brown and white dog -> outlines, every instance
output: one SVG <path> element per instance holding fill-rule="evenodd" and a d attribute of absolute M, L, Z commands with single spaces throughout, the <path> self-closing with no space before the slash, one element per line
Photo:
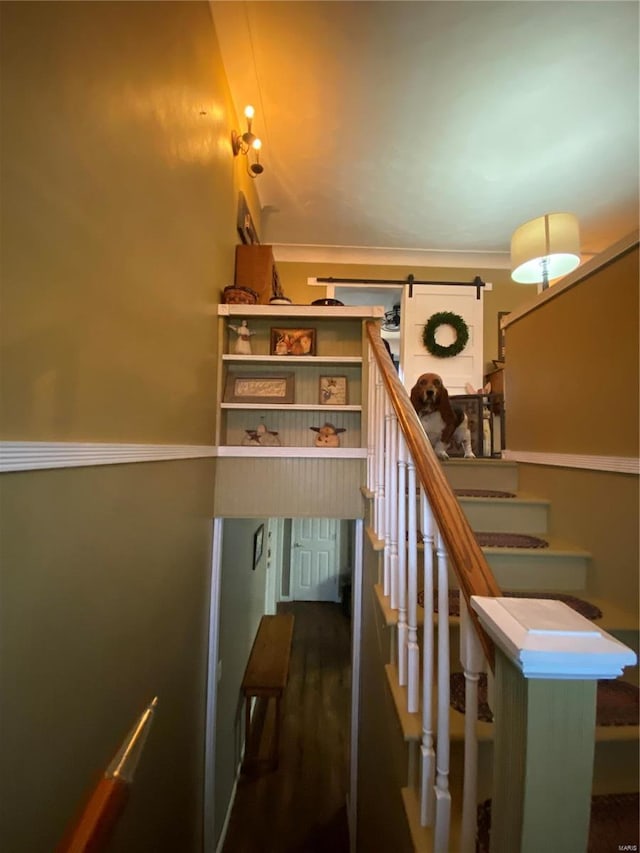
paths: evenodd
<path fill-rule="evenodd" d="M 462 445 L 465 459 L 475 457 L 471 447 L 471 440 L 467 417 L 463 409 L 451 406 L 448 393 L 440 376 L 434 373 L 425 373 L 420 376 L 410 393 L 410 398 L 437 456 L 441 459 L 449 459 L 447 449 L 452 442 Z"/>

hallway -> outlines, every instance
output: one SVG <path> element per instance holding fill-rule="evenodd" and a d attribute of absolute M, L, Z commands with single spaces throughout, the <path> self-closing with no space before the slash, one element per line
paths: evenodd
<path fill-rule="evenodd" d="M 241 775 L 223 849 L 225 853 L 331 853 L 349 853 L 346 808 L 348 778 L 350 689 L 350 623 L 339 604 L 294 601 L 278 605 L 278 612 L 295 614 L 295 623 L 289 681 L 282 706 L 282 725 L 279 766 L 276 770 L 263 770 Z M 258 705 L 254 712 L 255 729 L 264 729 L 260 742 L 260 754 L 269 749 L 273 726 L 272 711 Z"/>

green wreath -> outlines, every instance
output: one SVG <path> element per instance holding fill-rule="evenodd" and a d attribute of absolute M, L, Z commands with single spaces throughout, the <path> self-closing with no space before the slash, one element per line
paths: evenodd
<path fill-rule="evenodd" d="M 424 326 L 422 338 L 424 346 L 433 355 L 440 358 L 448 358 L 458 355 L 465 347 L 469 339 L 469 329 L 463 318 L 452 312 L 444 311 L 433 314 Z M 456 339 L 453 343 L 446 347 L 437 344 L 435 337 L 436 331 L 442 325 L 450 325 L 456 333 Z"/>

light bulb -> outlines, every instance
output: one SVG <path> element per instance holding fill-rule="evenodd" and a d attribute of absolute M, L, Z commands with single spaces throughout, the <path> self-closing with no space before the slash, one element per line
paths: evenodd
<path fill-rule="evenodd" d="M 252 147 L 257 151 L 258 151 L 262 148 L 262 143 L 260 139 L 259 138 L 255 138 L 252 143 Z"/>
<path fill-rule="evenodd" d="M 246 118 L 251 119 L 254 117 L 255 113 L 254 107 L 251 105 L 247 105 L 244 110 L 244 114 Z"/>

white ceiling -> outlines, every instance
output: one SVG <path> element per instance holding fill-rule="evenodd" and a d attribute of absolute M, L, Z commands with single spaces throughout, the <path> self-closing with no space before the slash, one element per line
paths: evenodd
<path fill-rule="evenodd" d="M 389 262 L 433 255 L 437 261 L 507 266 L 511 233 L 521 224 L 546 212 L 569 211 L 579 216 L 584 255 L 597 253 L 638 227 L 639 99 L 638 2 L 482 2 L 385 0 L 278 2 L 225 2 L 210 3 L 234 102 L 239 117 L 248 102 L 255 106 L 254 132 L 262 138 L 265 173 L 255 180 L 263 213 L 262 242 L 300 248 L 302 258 L 313 247 L 385 247 Z"/>

